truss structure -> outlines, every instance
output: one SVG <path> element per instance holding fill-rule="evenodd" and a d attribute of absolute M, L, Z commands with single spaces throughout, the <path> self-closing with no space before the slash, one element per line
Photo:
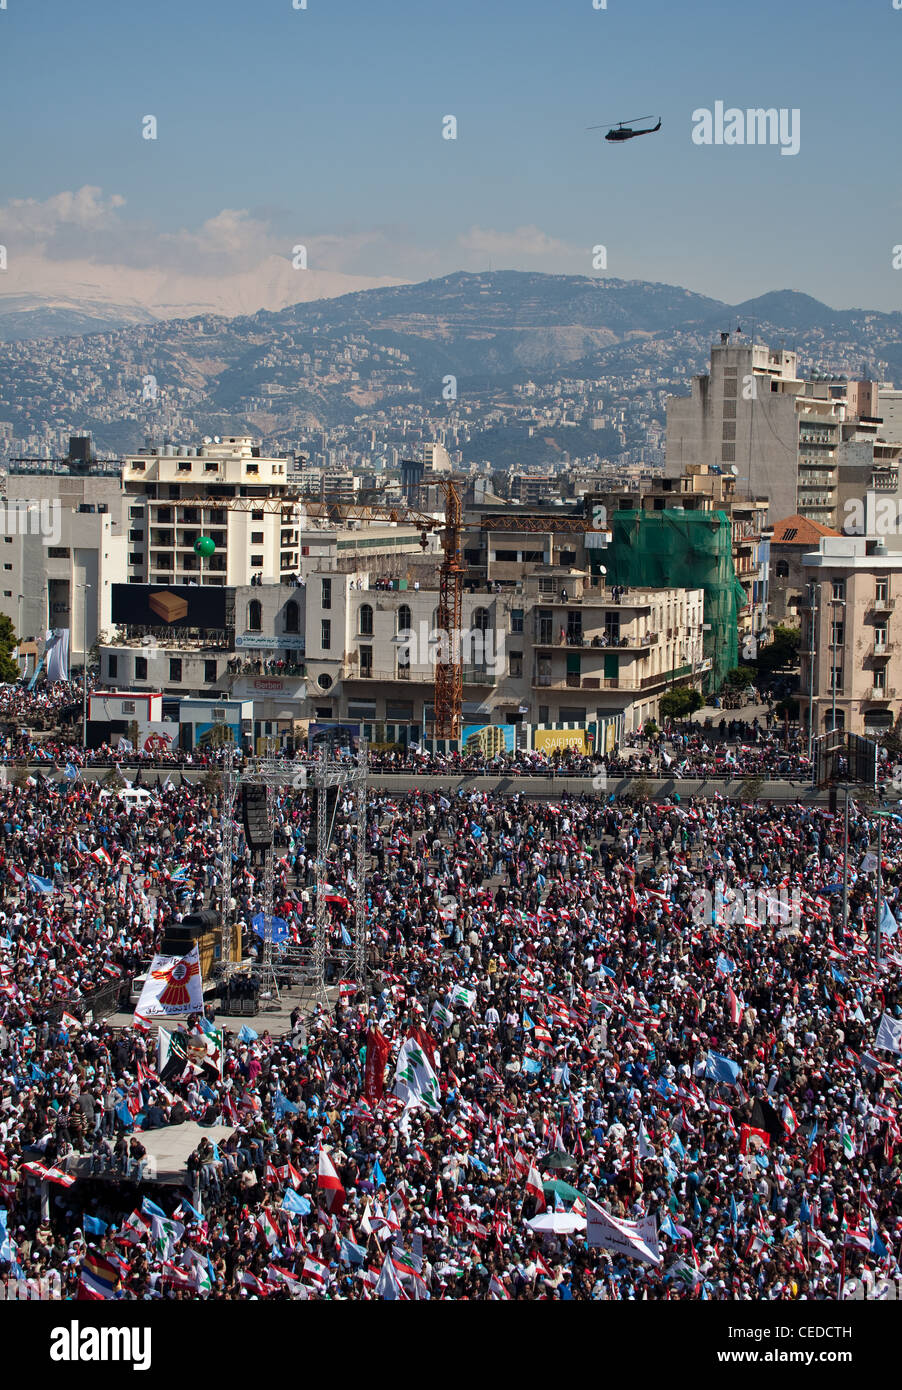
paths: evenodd
<path fill-rule="evenodd" d="M 311 770 L 308 764 L 275 755 L 275 751 L 248 759 L 241 769 L 236 767 L 233 747 L 226 750 L 221 825 L 223 868 L 221 916 L 221 956 L 226 975 L 232 972 L 239 961 L 232 905 L 232 866 L 236 838 L 235 807 L 241 785 L 265 786 L 269 843 L 264 855 L 262 956 L 253 970 L 265 994 L 282 1000 L 273 949 L 273 927 L 275 886 L 275 809 L 280 790 L 308 788 L 310 780 L 318 793 L 316 798 L 315 931 L 311 964 L 314 984 L 320 1002 L 327 1003 L 326 970 L 329 948 L 330 917 L 326 897 L 329 887 L 328 853 L 332 827 L 328 822 L 328 790 L 350 790 L 355 803 L 357 840 L 354 879 L 354 920 L 351 950 L 354 979 L 362 989 L 366 974 L 366 879 L 367 857 L 366 830 L 368 765 L 365 741 L 361 740 L 355 765 L 341 765 L 322 750 Z"/>

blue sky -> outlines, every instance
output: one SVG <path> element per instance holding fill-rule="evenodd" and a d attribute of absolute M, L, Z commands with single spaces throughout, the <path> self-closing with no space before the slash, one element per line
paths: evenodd
<path fill-rule="evenodd" d="M 602 11 L 589 0 L 382 0 L 308 0 L 304 11 L 287 0 L 155 0 L 154 4 L 9 0 L 0 15 L 0 123 L 4 142 L 0 240 L 56 263 L 72 259 L 142 269 L 161 265 L 181 274 L 233 274 L 307 243 L 312 267 L 357 276 L 414 279 L 488 266 L 591 274 L 591 246 L 606 245 L 609 275 L 672 282 L 734 302 L 769 289 L 802 289 L 838 307 L 902 308 L 902 271 L 892 270 L 892 247 L 902 241 L 902 206 L 896 166 L 902 14 L 889 0 L 761 0 L 753 6 L 710 1 L 610 0 Z M 699 147 L 691 141 L 691 113 L 720 99 L 729 105 L 800 108 L 802 149 L 792 158 L 773 147 Z M 661 134 L 613 147 L 585 126 L 646 114 L 663 117 Z M 458 118 L 458 140 L 442 140 L 442 116 Z M 156 115 L 158 139 L 141 139 L 141 118 Z M 59 196 L 86 188 L 96 191 L 70 204 Z"/>

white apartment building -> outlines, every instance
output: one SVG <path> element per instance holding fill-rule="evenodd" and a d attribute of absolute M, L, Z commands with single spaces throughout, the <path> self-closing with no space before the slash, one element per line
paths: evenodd
<path fill-rule="evenodd" d="M 49 628 L 70 629 L 70 664 L 80 666 L 100 634 L 111 629 L 111 586 L 126 581 L 127 540 L 115 510 L 97 511 L 96 504 L 83 503 L 78 511 L 64 506 L 52 508 L 52 499 L 46 499 L 43 510 L 35 503 L 30 504 L 33 517 L 53 523 L 52 545 L 36 528 L 22 532 L 24 516 L 11 497 L 4 511 L 5 518 L 17 517 L 17 530 L 11 534 L 9 525 L 0 538 L 0 612 L 9 617 L 20 639 L 42 639 Z"/>
<path fill-rule="evenodd" d="M 138 583 L 242 585 L 260 581 L 275 582 L 292 577 L 299 568 L 303 512 L 288 479 L 289 460 L 263 457 L 251 438 L 235 436 L 211 440 L 196 448 L 168 446 L 141 451 L 123 461 L 122 484 L 127 497 L 129 531 L 128 578 Z M 207 560 L 195 554 L 194 544 L 201 535 L 213 538 L 217 551 Z"/>

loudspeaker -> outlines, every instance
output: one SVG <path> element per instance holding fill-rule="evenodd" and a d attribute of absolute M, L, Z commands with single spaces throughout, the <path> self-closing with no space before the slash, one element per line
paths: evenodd
<path fill-rule="evenodd" d="M 322 852 L 326 854 L 331 843 L 337 806 L 339 788 L 337 786 L 325 788 L 326 806 L 326 837 Z M 313 853 L 317 852 L 318 800 L 321 789 L 313 787 L 310 794 L 311 816 L 309 841 Z"/>
<path fill-rule="evenodd" d="M 195 943 L 197 933 L 184 921 L 180 923 L 173 923 L 165 928 L 162 944 L 162 954 L 169 955 L 186 955 L 192 948 Z"/>
<path fill-rule="evenodd" d="M 272 841 L 267 812 L 266 787 L 245 783 L 242 787 L 242 816 L 246 840 L 249 849 L 253 851 L 262 851 L 270 848 Z"/>

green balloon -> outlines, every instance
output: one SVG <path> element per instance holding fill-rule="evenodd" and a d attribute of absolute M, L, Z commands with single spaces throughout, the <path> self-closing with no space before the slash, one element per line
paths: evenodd
<path fill-rule="evenodd" d="M 209 558 L 214 554 L 216 547 L 214 539 L 208 536 L 203 535 L 198 537 L 194 544 L 194 552 L 199 556 L 205 558 Z"/>

